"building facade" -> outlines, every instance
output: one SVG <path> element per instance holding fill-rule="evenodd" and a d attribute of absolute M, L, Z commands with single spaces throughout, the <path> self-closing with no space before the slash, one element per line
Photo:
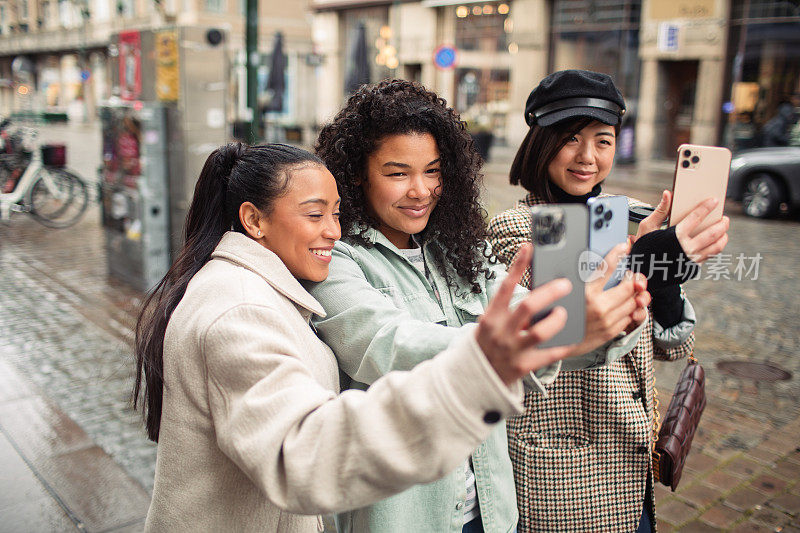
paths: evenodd
<path fill-rule="evenodd" d="M 439 93 L 461 113 L 472 128 L 492 130 L 496 139 L 516 147 L 528 129 L 522 118 L 524 102 L 530 90 L 549 72 L 567 68 L 583 68 L 610 73 L 626 97 L 628 108 L 618 150 L 620 160 L 656 161 L 674 159 L 676 146 L 685 142 L 726 145 L 735 148 L 758 145 L 760 130 L 784 101 L 800 107 L 800 4 L 783 0 L 537 0 L 473 1 L 443 0 L 399 1 L 313 0 L 313 40 L 324 60 L 317 76 L 328 90 L 316 100 L 317 121 L 324 124 L 341 106 L 349 92 L 348 78 L 356 69 L 357 47 L 367 46 L 369 82 L 392 76 L 417 80 Z"/>
<path fill-rule="evenodd" d="M 122 31 L 191 26 L 221 29 L 226 36 L 230 67 L 231 99 L 228 116 L 234 121 L 246 118 L 244 38 L 246 25 L 246 0 L 0 0 L 0 115 L 28 112 L 39 115 L 46 113 L 68 115 L 71 119 L 94 120 L 97 104 L 114 96 L 113 73 L 109 72 L 109 54 L 115 54 L 112 37 Z M 316 101 L 316 83 L 309 7 L 307 0 L 284 2 L 273 0 L 259 0 L 259 30 L 258 49 L 260 53 L 259 84 L 262 110 L 268 106 L 266 86 L 272 50 L 277 32 L 283 35 L 283 50 L 287 60 L 286 83 L 282 110 L 268 113 L 269 121 L 297 130 L 312 130 L 316 116 L 308 102 Z"/>

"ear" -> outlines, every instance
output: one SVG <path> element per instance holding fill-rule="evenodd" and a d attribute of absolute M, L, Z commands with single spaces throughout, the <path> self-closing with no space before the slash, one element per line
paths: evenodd
<path fill-rule="evenodd" d="M 252 238 L 258 240 L 263 239 L 267 232 L 268 221 L 266 216 L 251 202 L 245 202 L 240 205 L 238 214 L 240 222 L 248 235 Z"/>

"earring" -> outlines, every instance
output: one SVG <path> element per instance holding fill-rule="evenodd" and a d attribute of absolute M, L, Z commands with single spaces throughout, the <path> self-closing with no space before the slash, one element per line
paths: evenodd
<path fill-rule="evenodd" d="M 261 236 L 261 232 L 260 229 L 257 233 L 257 236 Z"/>

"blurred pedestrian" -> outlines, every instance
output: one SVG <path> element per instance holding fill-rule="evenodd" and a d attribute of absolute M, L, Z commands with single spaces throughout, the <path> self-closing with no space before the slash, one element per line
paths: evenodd
<path fill-rule="evenodd" d="M 159 443 L 154 488 L 146 525 L 147 531 L 319 531 L 322 521 L 313 515 L 359 507 L 401 491 L 414 484 L 431 482 L 452 470 L 490 433 L 498 419 L 521 410 L 521 377 L 526 372 L 554 362 L 564 352 L 535 350 L 536 344 L 559 332 L 565 320 L 563 313 L 529 328 L 533 313 L 569 292 L 569 283 L 560 281 L 532 294 L 527 305 L 509 313 L 508 302 L 524 267 L 519 264 L 492 302 L 480 327 L 457 338 L 433 360 L 410 372 L 392 372 L 366 392 L 354 391 L 339 395 L 339 374 L 334 355 L 316 336 L 308 323 L 311 314 L 326 315 L 318 302 L 302 288 L 298 280 L 322 281 L 327 275 L 331 251 L 340 234 L 338 194 L 335 181 L 319 159 L 306 151 L 283 145 L 246 146 L 237 142 L 217 149 L 209 156 L 201 173 L 187 217 L 184 246 L 174 265 L 146 300 L 136 331 L 137 374 L 133 405 L 142 393 L 148 436 Z"/>
<path fill-rule="evenodd" d="M 381 376 L 393 370 L 408 370 L 432 357 L 453 339 L 486 319 L 489 301 L 505 278 L 505 268 L 492 258 L 486 239 L 485 212 L 479 202 L 481 159 L 457 114 L 436 94 L 415 83 L 403 80 L 391 80 L 361 87 L 320 134 L 316 149 L 336 179 L 342 198 L 343 239 L 334 248 L 330 276 L 322 283 L 306 285 L 327 311 L 327 316 L 313 319 L 321 338 L 332 347 L 342 369 L 352 381 L 350 387 L 370 390 Z M 498 427 L 473 453 L 468 461 L 437 482 L 417 486 L 371 506 L 337 516 L 337 524 L 343 532 L 483 531 L 507 533 L 515 528 L 518 519 L 504 423 Z M 610 343 L 616 333 L 597 327 L 597 335 L 578 352 L 586 356 L 569 360 L 578 367 L 605 363 L 630 350 L 638 338 L 637 332 Z M 536 391 L 558 371 L 555 367 L 529 379 Z M 618 302 L 635 306 L 633 281 L 624 282 L 628 294 Z M 527 291 L 519 286 L 515 298 L 523 298 Z"/>
<path fill-rule="evenodd" d="M 794 109 L 791 103 L 787 102 L 782 102 L 778 107 L 776 114 L 765 124 L 762 130 L 762 146 L 767 147 L 784 146 L 788 146 L 790 142 L 790 133 L 794 122 Z"/>
<path fill-rule="evenodd" d="M 654 378 L 652 358 L 674 360 L 691 354 L 694 344 L 695 312 L 678 285 L 682 278 L 675 268 L 688 254 L 698 261 L 722 250 L 727 240 L 728 217 L 693 238 L 692 231 L 713 206 L 707 201 L 675 229 L 658 230 L 669 211 L 671 196 L 666 190 L 655 212 L 641 223 L 636 238 L 650 235 L 636 244 L 652 243 L 640 261 L 668 260 L 669 277 L 651 276 L 647 282 L 652 301 L 638 345 L 611 365 L 591 370 L 561 373 L 547 389 L 547 395 L 526 394 L 524 415 L 508 420 L 509 447 L 514 469 L 520 514 L 520 531 L 650 531 L 655 523 L 651 453 L 654 415 Z M 498 258 L 508 265 L 530 239 L 530 206 L 554 203 L 582 203 L 601 194 L 601 185 L 612 169 L 620 123 L 626 105 L 622 96 L 609 76 L 588 71 L 566 70 L 549 75 L 529 94 L 524 117 L 530 128 L 517 153 L 510 171 L 510 184 L 523 186 L 529 193 L 515 206 L 494 218 L 489 225 L 489 239 Z M 587 317 L 608 315 L 608 306 L 587 289 Z M 530 284 L 530 269 L 523 278 L 524 285 Z M 629 198 L 631 206 L 642 204 Z M 644 272 L 659 270 L 643 268 Z"/>

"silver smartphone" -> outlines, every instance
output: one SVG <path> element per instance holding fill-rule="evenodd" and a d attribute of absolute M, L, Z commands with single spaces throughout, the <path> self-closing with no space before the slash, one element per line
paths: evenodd
<path fill-rule="evenodd" d="M 534 288 L 558 278 L 567 278 L 572 284 L 572 291 L 554 304 L 565 307 L 568 315 L 567 322 L 564 328 L 550 340 L 540 345 L 542 347 L 561 346 L 579 343 L 583 340 L 585 332 L 585 274 L 581 268 L 580 262 L 588 247 L 588 215 L 587 206 L 580 204 L 550 204 L 531 207 L 531 232 L 534 249 L 532 264 L 532 283 Z M 553 308 L 542 311 L 534 320 L 539 320 L 547 315 Z"/>
<path fill-rule="evenodd" d="M 599 259 L 601 264 L 604 257 L 618 244 L 626 242 L 628 235 L 628 228 L 629 210 L 627 196 L 608 196 L 606 197 L 595 197 L 588 200 L 587 205 L 589 212 L 589 250 L 594 254 L 593 259 Z M 627 266 L 627 260 L 620 260 L 604 289 L 606 290 L 615 286 L 621 281 Z"/>

